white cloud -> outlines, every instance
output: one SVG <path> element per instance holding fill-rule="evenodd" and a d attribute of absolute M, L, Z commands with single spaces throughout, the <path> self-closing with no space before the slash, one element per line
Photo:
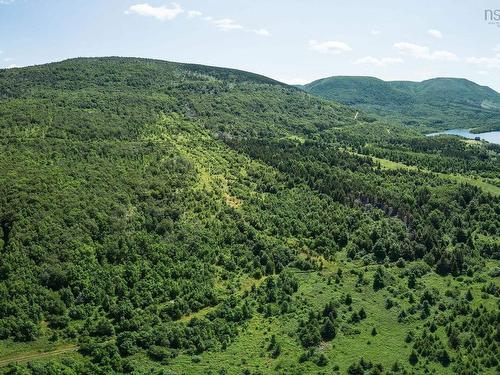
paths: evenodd
<path fill-rule="evenodd" d="M 286 83 L 290 85 L 303 85 L 308 83 L 312 81 L 302 78 L 297 77 L 293 77 L 291 78 L 279 78 L 277 79 L 278 81 Z"/>
<path fill-rule="evenodd" d="M 12 57 L 7 57 L 3 59 L 3 61 L 8 62 L 14 60 Z"/>
<path fill-rule="evenodd" d="M 15 64 L 10 64 L 12 65 L 9 65 L 5 68 L 7 69 L 16 68 L 20 67 L 19 66 Z"/>
<path fill-rule="evenodd" d="M 193 18 L 200 17 L 204 14 L 202 12 L 194 10 L 191 10 L 187 12 L 187 17 L 189 18 Z"/>
<path fill-rule="evenodd" d="M 498 56 L 492 57 L 470 57 L 466 58 L 466 62 L 472 64 L 485 68 L 496 68 L 500 69 L 500 56 L 496 55 Z"/>
<path fill-rule="evenodd" d="M 0 0 L 0 4 L 6 5 L 9 4 L 13 3 L 15 0 Z"/>
<path fill-rule="evenodd" d="M 413 56 L 417 57 L 421 57 L 426 56 L 430 54 L 429 48 L 424 46 L 420 46 L 415 44 L 403 42 L 399 42 L 394 44 L 394 47 L 404 54 Z"/>
<path fill-rule="evenodd" d="M 172 20 L 184 11 L 180 5 L 176 3 L 171 3 L 169 7 L 164 6 L 154 7 L 147 3 L 140 4 L 131 5 L 128 10 L 124 12 L 127 14 L 136 14 L 142 16 L 149 17 L 153 17 L 159 20 L 163 21 L 168 20 Z"/>
<path fill-rule="evenodd" d="M 477 74 L 482 75 L 486 75 L 490 74 L 488 72 L 483 70 L 479 70 L 478 72 L 477 70 Z"/>
<path fill-rule="evenodd" d="M 270 34 L 270 33 L 267 29 L 261 28 L 257 29 L 252 29 L 251 31 L 258 35 L 265 36 L 269 36 Z"/>
<path fill-rule="evenodd" d="M 203 17 L 204 20 L 211 23 L 216 27 L 223 31 L 238 30 L 243 30 L 248 31 L 261 36 L 269 36 L 270 32 L 265 28 L 261 28 L 255 29 L 247 28 L 236 22 L 235 20 L 227 18 L 219 19 L 215 19 L 211 17 Z"/>
<path fill-rule="evenodd" d="M 425 46 L 421 46 L 416 44 L 404 42 L 394 43 L 394 47 L 399 50 L 401 54 L 423 59 L 432 60 L 457 61 L 458 57 L 453 53 L 445 50 L 431 51 L 429 47 Z"/>
<path fill-rule="evenodd" d="M 361 64 L 372 65 L 380 67 L 384 67 L 390 65 L 396 64 L 400 64 L 404 62 L 404 60 L 400 58 L 389 57 L 375 58 L 377 57 L 368 56 L 361 58 L 354 61 L 354 64 Z"/>
<path fill-rule="evenodd" d="M 315 40 L 309 40 L 309 49 L 322 53 L 327 53 L 338 54 L 351 51 L 352 49 L 350 46 L 343 42 L 337 41 L 329 41 L 319 42 Z"/>
<path fill-rule="evenodd" d="M 243 26 L 235 22 L 234 20 L 226 18 L 222 18 L 224 19 L 218 19 L 213 21 L 213 24 L 218 28 L 224 31 L 234 30 L 237 29 L 243 29 Z"/>
<path fill-rule="evenodd" d="M 370 33 L 373 35 L 377 35 L 381 34 L 381 31 L 379 30 L 373 29 L 375 30 L 371 30 Z"/>
<path fill-rule="evenodd" d="M 441 31 L 434 29 L 429 29 L 427 33 L 431 36 L 437 39 L 441 39 L 443 36 L 441 32 Z"/>
<path fill-rule="evenodd" d="M 162 21 L 168 20 L 172 20 L 185 11 L 179 4 L 173 2 L 168 6 L 161 6 L 155 7 L 147 3 L 136 4 L 129 7 L 125 12 L 125 14 L 136 14 L 142 16 L 155 18 Z M 245 30 L 261 36 L 269 36 L 270 32 L 264 28 L 259 28 L 253 29 L 244 27 L 233 19 L 225 18 L 217 19 L 211 16 L 205 15 L 200 11 L 196 10 L 190 10 L 186 12 L 187 14 L 187 18 L 204 20 L 223 31 L 238 30 Z"/>
<path fill-rule="evenodd" d="M 457 55 L 451 52 L 443 50 L 438 50 L 440 51 L 435 51 L 430 54 L 429 59 L 434 60 L 457 61 L 458 59 Z"/>

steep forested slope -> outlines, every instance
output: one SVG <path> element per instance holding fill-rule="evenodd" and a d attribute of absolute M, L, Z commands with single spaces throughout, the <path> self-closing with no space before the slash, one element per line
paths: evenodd
<path fill-rule="evenodd" d="M 474 128 L 478 131 L 495 130 L 500 130 L 500 94 L 488 87 L 478 85 L 465 79 L 449 78 L 438 78 L 426 80 L 421 82 L 399 81 L 385 81 L 371 77 L 364 77 L 334 76 L 312 82 L 301 87 L 306 91 L 316 95 L 350 105 L 385 116 L 393 120 L 400 120 L 405 124 L 415 126 L 423 130 L 461 128 Z"/>
<path fill-rule="evenodd" d="M 0 367 L 1 373 L 68 374 L 122 373 L 231 374 L 346 372 L 353 374 L 390 372 L 493 373 L 498 369 L 498 321 L 499 197 L 478 188 L 443 176 L 449 169 L 469 182 L 498 179 L 498 150 L 481 145 L 464 145 L 452 139 L 429 140 L 403 128 L 375 120 L 348 107 L 323 100 L 264 77 L 234 70 L 140 59 L 104 58 L 71 60 L 40 66 L 0 71 L 0 363 L 36 361 Z M 392 159 L 413 157 L 414 168 L 387 168 L 381 152 L 390 145 Z M 425 158 L 426 153 L 443 155 L 443 163 Z"/>

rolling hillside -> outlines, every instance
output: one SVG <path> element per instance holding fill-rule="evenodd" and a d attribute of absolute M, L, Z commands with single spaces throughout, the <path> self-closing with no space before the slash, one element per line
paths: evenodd
<path fill-rule="evenodd" d="M 72 59 L 52 64 L 0 71 L 0 374 L 387 374 L 497 374 L 500 228 L 500 150 L 492 144 L 468 143 L 446 137 L 431 139 L 396 123 L 380 120 L 345 105 L 311 95 L 298 89 L 255 74 L 235 70 L 146 59 L 109 57 Z M 388 103 L 399 90 L 387 90 Z"/>
<path fill-rule="evenodd" d="M 302 89 L 315 95 L 353 106 L 388 118 L 392 120 L 397 120 L 425 131 L 440 129 L 463 128 L 474 128 L 478 131 L 495 130 L 500 130 L 500 94 L 488 87 L 478 85 L 465 79 L 451 78 L 436 78 L 420 82 L 400 81 L 385 81 L 371 77 L 363 77 L 336 76 L 318 80 L 302 86 Z"/>

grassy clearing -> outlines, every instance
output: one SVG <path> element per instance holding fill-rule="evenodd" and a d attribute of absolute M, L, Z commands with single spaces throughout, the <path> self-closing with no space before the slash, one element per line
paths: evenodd
<path fill-rule="evenodd" d="M 485 181 L 478 177 L 476 178 L 462 175 L 439 173 L 423 170 L 429 173 L 434 173 L 442 178 L 454 181 L 458 183 L 465 183 L 476 186 L 491 194 L 496 195 L 500 195 L 500 187 L 498 187 Z M 374 157 L 372 157 L 373 160 L 380 163 L 381 167 L 387 169 L 393 169 L 420 170 L 415 166 L 411 166 L 401 163 L 385 159 Z"/>
<path fill-rule="evenodd" d="M 482 189 L 486 192 L 490 193 L 494 195 L 500 195 L 500 187 L 494 185 L 484 181 L 480 178 L 475 178 L 462 175 L 446 174 L 442 173 L 438 173 L 439 177 L 450 179 L 455 181 L 459 183 L 467 183 L 478 187 Z"/>
<path fill-rule="evenodd" d="M 247 323 L 235 341 L 231 343 L 225 351 L 207 352 L 197 356 L 179 355 L 168 364 L 168 369 L 175 374 L 241 374 L 247 369 L 253 373 L 270 374 L 291 374 L 346 373 L 348 367 L 362 357 L 375 363 L 381 363 L 387 371 L 396 361 L 409 368 L 408 360 L 412 344 L 404 343 L 407 332 L 419 330 L 425 322 L 417 318 L 405 323 L 398 322 L 400 307 L 408 308 L 409 304 L 405 299 L 396 299 L 388 287 L 379 291 L 374 291 L 372 285 L 373 276 L 376 266 L 365 266 L 360 262 L 343 262 L 340 252 L 337 262 L 326 262 L 323 270 L 310 272 L 294 271 L 300 286 L 294 297 L 295 311 L 282 317 L 274 317 L 266 318 L 258 313 Z M 298 359 L 305 350 L 298 342 L 296 334 L 299 319 L 305 318 L 310 310 L 319 311 L 330 299 L 338 300 L 348 292 L 353 298 L 352 311 L 363 307 L 367 313 L 367 318 L 349 328 L 345 323 L 341 323 L 336 338 L 329 342 L 323 342 L 315 349 L 319 353 L 323 353 L 328 359 L 328 364 L 323 368 L 310 361 L 300 363 Z M 465 293 L 471 280 L 467 277 L 456 279 L 452 277 L 440 277 L 432 272 L 420 279 L 417 290 L 434 287 L 442 291 L 452 289 Z M 393 267 L 386 270 L 394 277 L 389 287 L 401 291 L 407 290 L 405 278 L 400 277 L 404 270 Z M 473 302 L 474 307 L 483 304 L 494 308 L 495 299 L 482 297 L 480 289 L 483 283 L 474 283 L 473 294 L 475 298 Z M 267 349 L 272 335 L 276 335 L 277 340 L 282 346 L 281 354 L 277 359 L 271 358 Z M 453 374 L 452 369 L 435 363 L 426 363 L 429 370 L 436 374 Z M 350 271 L 363 270 L 366 282 L 362 286 L 357 285 L 358 277 Z M 342 283 L 337 284 L 331 280 L 339 267 L 343 269 Z M 344 306 L 339 309 L 339 315 L 344 319 L 351 314 L 351 310 Z M 386 301 L 390 298 L 396 301 L 396 307 L 386 309 Z M 424 367 L 420 364 L 415 367 L 417 373 L 424 372 Z M 441 326 L 437 332 L 444 340 L 446 336 Z M 372 328 L 376 328 L 377 334 L 372 336 Z M 486 267 L 487 272 L 491 265 Z"/>

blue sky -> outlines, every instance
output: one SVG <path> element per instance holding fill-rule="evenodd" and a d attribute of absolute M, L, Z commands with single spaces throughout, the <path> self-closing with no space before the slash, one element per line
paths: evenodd
<path fill-rule="evenodd" d="M 385 79 L 421 80 L 439 76 L 464 77 L 500 91 L 500 26 L 483 20 L 485 9 L 500 9 L 500 1 L 462 0 L 379 1 L 261 0 L 180 0 L 175 2 L 154 0 L 0 0 L 0 67 L 24 66 L 49 62 L 80 56 L 137 56 L 238 68 L 263 74 L 288 83 L 303 83 L 331 75 L 370 75 Z"/>

